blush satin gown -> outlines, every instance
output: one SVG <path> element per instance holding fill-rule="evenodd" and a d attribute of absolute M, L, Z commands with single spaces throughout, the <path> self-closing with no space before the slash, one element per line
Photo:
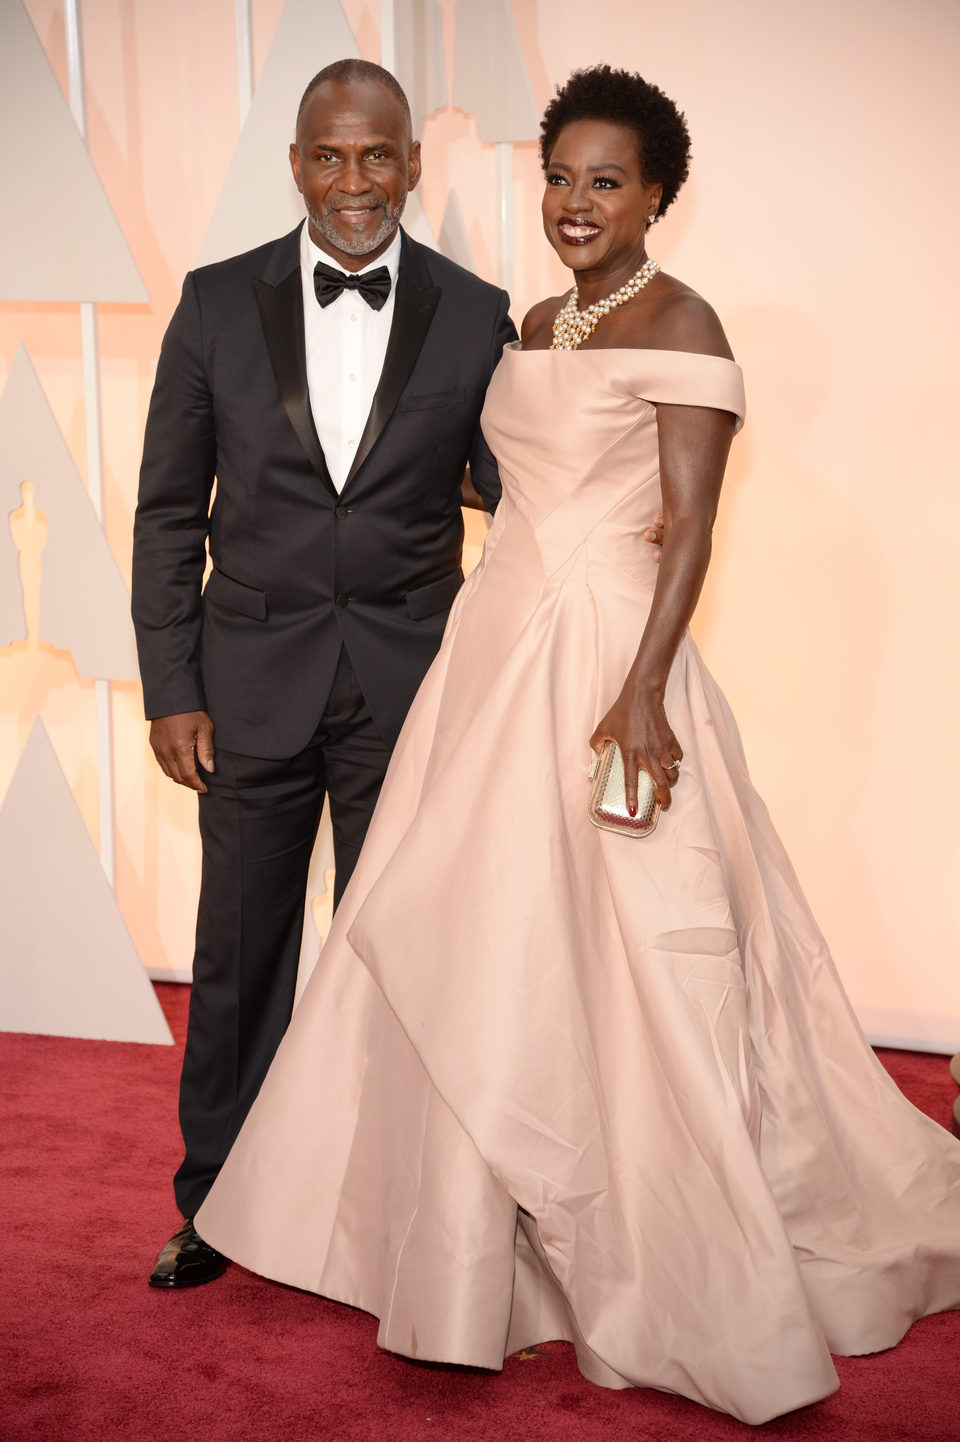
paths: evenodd
<path fill-rule="evenodd" d="M 455 601 L 441 650 L 408 716 L 359 865 L 262 1091 L 195 1225 L 206 1240 L 251 1270 L 375 1313 L 380 1345 L 411 1357 L 497 1369 L 509 1352 L 552 1338 L 572 1340 L 584 1375 L 602 1385 L 664 1388 L 755 1424 L 825 1396 L 839 1385 L 831 1357 L 891 1347 L 920 1315 L 960 1306 L 960 1144 L 907 1103 L 868 1048 L 782 846 L 750 781 L 734 719 L 687 634 L 670 673 L 665 709 L 685 754 L 671 809 L 644 840 L 595 831 L 586 818 L 590 734 L 619 691 L 639 642 L 658 573 L 642 531 L 660 506 L 656 404 L 690 404 L 744 414 L 740 368 L 722 358 L 655 350 L 521 351 L 508 347 L 491 385 L 482 421 L 505 487 L 480 563 Z"/>

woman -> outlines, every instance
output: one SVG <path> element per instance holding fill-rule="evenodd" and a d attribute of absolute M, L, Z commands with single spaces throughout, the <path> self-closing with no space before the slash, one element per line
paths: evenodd
<path fill-rule="evenodd" d="M 576 278 L 572 294 L 536 305 L 495 375 L 482 422 L 504 479 L 504 499 L 404 731 L 357 872 L 263 1091 L 196 1224 L 204 1239 L 256 1271 L 376 1313 L 381 1345 L 413 1357 L 499 1368 L 506 1353 L 551 1337 L 572 1339 L 584 1374 L 603 1385 L 666 1388 L 756 1423 L 832 1393 L 838 1382 L 829 1355 L 890 1347 L 917 1316 L 960 1304 L 960 1146 L 903 1100 L 865 1044 L 770 821 L 749 780 L 734 722 L 686 631 L 703 578 L 727 448 L 743 410 L 740 374 L 711 308 L 646 258 L 645 235 L 686 178 L 688 133 L 672 102 L 638 77 L 604 67 L 575 74 L 545 112 L 545 233 Z M 642 841 L 594 829 L 586 816 L 588 758 L 610 737 L 622 748 L 634 807 L 638 766 L 649 772 L 666 815 Z M 640 533 L 662 498 L 666 527 L 659 570 Z"/>

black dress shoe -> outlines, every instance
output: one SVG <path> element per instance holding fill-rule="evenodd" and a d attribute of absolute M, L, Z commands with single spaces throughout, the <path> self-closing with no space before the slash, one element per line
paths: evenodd
<path fill-rule="evenodd" d="M 192 1218 L 188 1218 L 161 1251 L 149 1279 L 149 1286 L 160 1288 L 183 1288 L 200 1285 L 218 1278 L 230 1264 L 229 1259 L 201 1239 L 194 1228 Z"/>

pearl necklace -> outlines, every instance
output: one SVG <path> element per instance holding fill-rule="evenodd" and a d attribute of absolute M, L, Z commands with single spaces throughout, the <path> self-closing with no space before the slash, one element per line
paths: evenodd
<path fill-rule="evenodd" d="M 553 320 L 553 340 L 550 348 L 558 350 L 575 350 L 590 336 L 602 318 L 641 291 L 661 268 L 658 262 L 647 259 L 636 273 L 620 288 L 608 296 L 592 304 L 582 311 L 578 309 L 578 292 L 575 287 L 569 298 Z"/>

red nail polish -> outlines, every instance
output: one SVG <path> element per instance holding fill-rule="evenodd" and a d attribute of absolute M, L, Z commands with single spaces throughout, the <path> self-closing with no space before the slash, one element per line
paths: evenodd
<path fill-rule="evenodd" d="M 628 807 L 629 814 L 632 818 L 636 817 L 637 811 L 636 806 L 630 805 Z"/>

